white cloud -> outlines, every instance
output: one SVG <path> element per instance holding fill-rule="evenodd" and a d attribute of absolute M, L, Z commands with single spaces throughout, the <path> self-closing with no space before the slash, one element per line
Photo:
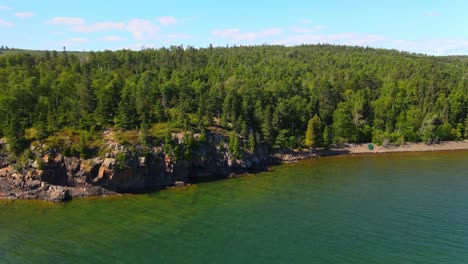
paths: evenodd
<path fill-rule="evenodd" d="M 468 54 L 468 39 L 433 39 L 407 40 L 403 40 L 393 39 L 382 35 L 349 33 L 342 33 L 338 34 L 304 34 L 294 35 L 274 41 L 272 44 L 286 45 L 288 46 L 304 44 L 315 44 L 324 43 L 340 45 L 363 46 L 369 46 L 378 48 L 395 49 L 404 51 L 434 55 L 447 55 Z"/>
<path fill-rule="evenodd" d="M 174 33 L 176 34 L 171 34 L 167 35 L 167 38 L 170 39 L 174 40 L 175 39 L 188 39 L 192 38 L 192 36 L 182 33 Z"/>
<path fill-rule="evenodd" d="M 148 20 L 140 19 L 133 19 L 127 22 L 107 22 L 87 23 L 83 18 L 75 17 L 54 17 L 48 24 L 60 25 L 64 25 L 68 26 L 68 30 L 75 32 L 86 33 L 91 33 L 96 32 L 118 30 L 127 31 L 131 33 L 137 41 L 142 41 L 148 39 L 153 39 L 157 38 L 160 30 L 160 27 L 154 23 Z"/>
<path fill-rule="evenodd" d="M 85 23 L 84 19 L 77 17 L 54 17 L 49 23 L 51 24 L 58 25 L 62 24 L 67 25 L 72 25 L 76 26 L 77 25 L 81 25 Z"/>
<path fill-rule="evenodd" d="M 16 11 L 15 16 L 21 18 L 25 19 L 23 18 L 28 18 L 33 16 L 33 13 L 31 12 L 17 12 Z"/>
<path fill-rule="evenodd" d="M 147 20 L 141 19 L 134 19 L 130 20 L 125 28 L 128 31 L 133 34 L 134 38 L 138 41 L 141 41 L 148 38 L 152 39 L 156 38 L 160 30 L 160 27 L 151 22 Z"/>
<path fill-rule="evenodd" d="M 71 38 L 70 41 L 74 43 L 84 43 L 89 41 L 88 39 L 84 38 Z"/>
<path fill-rule="evenodd" d="M 167 26 L 168 25 L 176 24 L 177 23 L 177 19 L 175 17 L 171 16 L 164 16 L 159 18 L 159 22 L 163 25 Z"/>
<path fill-rule="evenodd" d="M 13 9 L 7 6 L 0 6 L 0 11 L 5 11 Z"/>
<path fill-rule="evenodd" d="M 13 27 L 14 25 L 14 23 L 9 21 L 5 21 L 0 19 L 0 28 L 5 27 Z"/>
<path fill-rule="evenodd" d="M 232 29 L 216 30 L 212 31 L 212 35 L 217 37 L 226 38 L 231 40 L 240 41 L 244 40 L 253 41 L 259 39 L 268 37 L 278 35 L 282 33 L 282 30 L 277 28 L 273 28 L 255 32 L 242 32 L 240 29 L 236 28 L 230 28 Z"/>
<path fill-rule="evenodd" d="M 117 41 L 121 41 L 122 39 L 122 37 L 115 35 L 108 35 L 110 36 L 106 36 L 102 38 L 103 40 L 113 42 Z"/>
<path fill-rule="evenodd" d="M 459 39 L 426 39 L 407 41 L 409 40 L 392 40 L 390 45 L 395 46 L 396 49 L 409 51 L 429 54 L 434 55 L 453 55 L 468 54 L 468 39 L 457 38 Z"/>
<path fill-rule="evenodd" d="M 85 32 L 83 33 L 90 32 L 108 31 L 111 30 L 121 30 L 125 28 L 125 24 L 120 22 L 97 22 L 99 23 L 88 24 L 82 23 L 84 24 L 79 24 L 73 27 L 72 30 L 76 32 Z"/>

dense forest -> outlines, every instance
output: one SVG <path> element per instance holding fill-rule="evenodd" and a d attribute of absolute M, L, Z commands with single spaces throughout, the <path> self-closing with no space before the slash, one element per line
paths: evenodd
<path fill-rule="evenodd" d="M 365 142 L 402 144 L 406 141 L 460 140 L 468 137 L 468 61 L 463 57 L 437 57 L 380 49 L 325 45 L 304 45 L 294 47 L 274 46 L 197 48 L 176 46 L 170 48 L 79 53 L 49 51 L 39 52 L 4 52 L 0 57 L 0 137 L 6 138 L 13 152 L 20 153 L 34 140 L 45 140 L 65 130 L 72 130 L 79 134 L 83 146 L 94 135 L 110 128 L 120 131 L 139 131 L 139 140 L 144 141 L 159 133 L 163 135 L 169 131 L 200 131 L 218 128 L 228 132 L 230 137 L 244 139 L 245 147 L 253 149 L 255 144 L 265 144 L 272 148 L 300 148 L 306 146 L 320 147 L 349 142 Z M 231 145 L 242 144 L 234 140 Z"/>

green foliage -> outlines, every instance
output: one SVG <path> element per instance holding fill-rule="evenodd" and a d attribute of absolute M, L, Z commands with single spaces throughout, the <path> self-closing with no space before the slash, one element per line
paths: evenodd
<path fill-rule="evenodd" d="M 467 139 L 468 139 L 468 115 L 467 118 L 466 117 L 464 124 L 465 122 L 464 131 L 464 138 Z"/>
<path fill-rule="evenodd" d="M 229 143 L 228 147 L 229 151 L 233 154 L 234 158 L 238 159 L 242 156 L 239 144 L 239 139 L 235 131 L 232 131 L 230 134 L 229 139 Z"/>
<path fill-rule="evenodd" d="M 23 170 L 26 168 L 26 164 L 36 158 L 33 152 L 29 149 L 29 148 L 23 151 L 18 157 L 15 164 L 14 165 L 15 170 L 16 170 L 21 174 L 23 174 Z"/>
<path fill-rule="evenodd" d="M 289 145 L 291 141 L 290 142 L 290 138 L 288 135 L 289 131 L 287 129 L 284 129 L 280 130 L 277 137 L 276 136 L 275 147 L 279 148 L 281 147 L 285 147 Z"/>
<path fill-rule="evenodd" d="M 433 140 L 438 139 L 436 134 L 437 128 L 438 123 L 440 122 L 439 119 L 438 115 L 430 114 L 428 114 L 424 120 L 420 129 L 419 133 L 421 138 L 423 142 L 427 143 L 431 143 Z"/>
<path fill-rule="evenodd" d="M 314 147 L 314 148 L 322 145 L 322 136 L 321 121 L 317 114 L 314 117 L 310 119 L 308 123 L 307 128 L 305 139 L 305 145 L 308 147 Z"/>
<path fill-rule="evenodd" d="M 186 133 L 184 134 L 183 145 L 183 155 L 182 155 L 184 160 L 191 160 L 192 156 L 192 153 L 195 146 L 195 142 L 193 136 L 193 132 L 189 132 L 191 133 Z"/>
<path fill-rule="evenodd" d="M 36 157 L 35 161 L 37 164 L 37 169 L 42 170 L 44 169 L 44 162 L 41 157 Z"/>
<path fill-rule="evenodd" d="M 451 131 L 452 137 L 457 140 L 461 140 L 463 137 L 463 132 L 462 134 L 463 129 L 463 125 L 464 124 L 458 123 L 456 128 L 452 128 Z"/>
<path fill-rule="evenodd" d="M 468 138 L 467 82 L 464 76 L 468 70 L 468 61 L 458 58 L 424 56 L 389 50 L 327 45 L 303 45 L 295 47 L 271 46 L 196 49 L 177 46 L 155 50 L 100 52 L 93 53 L 67 52 L 59 56 L 51 52 L 8 51 L 0 56 L 0 135 L 8 139 L 10 151 L 20 155 L 31 141 L 41 140 L 57 148 L 64 148 L 67 154 L 89 156 L 93 148 L 90 142 L 84 143 L 77 139 L 66 141 L 54 136 L 68 129 L 84 131 L 93 134 L 105 128 L 117 128 L 123 141 L 132 144 L 151 145 L 155 139 L 162 141 L 166 130 L 187 131 L 195 128 L 208 130 L 215 126 L 236 131 L 241 140 L 237 142 L 238 149 L 255 150 L 250 131 L 256 131 L 255 144 L 263 143 L 269 146 L 297 148 L 303 144 L 320 146 L 343 142 L 390 141 L 398 144 L 404 141 L 424 141 Z M 324 129 L 315 131 L 312 141 L 308 127 L 308 118 L 317 114 Z M 188 156 L 187 148 L 177 146 L 173 141 L 170 150 L 174 155 Z"/>
<path fill-rule="evenodd" d="M 83 131 L 80 135 L 80 137 L 78 145 L 76 149 L 79 154 L 81 158 L 85 159 L 90 158 L 90 157 L 92 154 L 92 150 L 89 143 L 92 138 L 91 134 L 89 132 L 85 131 Z"/>
<path fill-rule="evenodd" d="M 124 170 L 127 166 L 126 161 L 126 157 L 125 153 L 120 152 L 116 154 L 115 160 L 116 168 L 118 168 L 120 170 Z"/>
<path fill-rule="evenodd" d="M 323 145 L 325 149 L 328 149 L 329 145 L 332 144 L 332 139 L 331 128 L 330 130 L 329 126 L 325 126 L 323 133 L 323 137 L 322 135 L 323 141 Z"/>
<path fill-rule="evenodd" d="M 457 138 L 457 134 L 454 135 L 452 132 L 452 126 L 446 121 L 441 125 L 437 127 L 436 133 L 436 137 L 440 139 L 441 140 L 445 140 L 445 141 L 449 140 L 453 140 Z"/>
<path fill-rule="evenodd" d="M 251 130 L 248 137 L 248 143 L 249 151 L 250 153 L 254 153 L 256 149 L 256 142 L 254 134 Z"/>
<path fill-rule="evenodd" d="M 200 133 L 200 135 L 198 139 L 198 142 L 203 144 L 204 143 L 208 142 L 207 141 L 207 133 L 205 129 L 203 127 L 200 131 L 199 135 Z"/>
<path fill-rule="evenodd" d="M 332 128 L 333 128 L 333 141 L 336 143 L 357 142 L 357 133 L 356 128 L 352 121 L 352 116 L 349 107 L 346 103 L 342 102 L 338 104 L 338 106 L 333 115 L 333 120 L 334 120 Z"/>
<path fill-rule="evenodd" d="M 164 152 L 169 155 L 172 156 L 174 156 L 175 153 L 174 152 L 175 145 L 172 139 L 172 136 L 170 130 L 167 130 L 165 134 L 164 141 Z"/>

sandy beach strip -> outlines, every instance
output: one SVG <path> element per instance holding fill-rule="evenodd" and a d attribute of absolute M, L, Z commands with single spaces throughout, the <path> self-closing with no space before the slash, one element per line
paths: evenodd
<path fill-rule="evenodd" d="M 341 149 L 342 150 L 347 152 L 350 154 L 355 154 L 380 153 L 403 152 L 419 152 L 438 151 L 461 150 L 468 150 L 468 139 L 463 141 L 447 141 L 441 142 L 437 144 L 432 144 L 428 145 L 422 142 L 416 143 L 408 142 L 403 145 L 399 146 L 390 146 L 384 147 L 373 144 L 373 150 L 369 150 L 368 147 L 369 144 L 354 144 Z"/>

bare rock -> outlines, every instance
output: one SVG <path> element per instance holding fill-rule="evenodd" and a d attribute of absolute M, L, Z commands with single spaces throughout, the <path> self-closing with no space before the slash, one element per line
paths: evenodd
<path fill-rule="evenodd" d="M 7 167 L 6 167 L 2 169 L 0 169 L 0 177 L 7 177 L 11 175 L 13 171 L 13 167 L 9 166 Z"/>
<path fill-rule="evenodd" d="M 183 187 L 187 184 L 185 182 L 181 181 L 175 181 L 175 182 L 174 186 L 177 187 Z"/>
<path fill-rule="evenodd" d="M 58 186 L 53 186 L 55 187 L 50 188 L 48 192 L 48 195 L 47 200 L 55 202 L 62 202 L 67 200 L 71 198 L 70 197 L 68 190 L 62 187 Z"/>
<path fill-rule="evenodd" d="M 113 174 L 113 170 L 115 166 L 115 159 L 110 158 L 106 158 L 102 163 L 99 169 L 99 170 L 96 181 L 99 181 L 103 179 L 109 178 L 111 179 Z"/>
<path fill-rule="evenodd" d="M 67 157 L 63 159 L 66 167 L 67 172 L 72 175 L 76 174 L 80 169 L 81 163 L 81 159 L 77 157 Z"/>

